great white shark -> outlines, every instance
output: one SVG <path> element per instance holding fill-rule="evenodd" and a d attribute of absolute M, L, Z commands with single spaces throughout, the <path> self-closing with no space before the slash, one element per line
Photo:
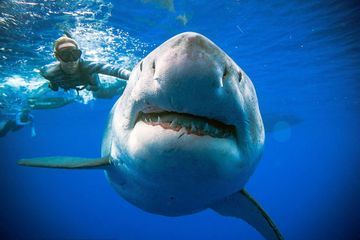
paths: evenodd
<path fill-rule="evenodd" d="M 131 74 L 124 92 L 112 108 L 102 144 L 101 157 L 93 159 L 72 157 L 50 157 L 23 159 L 17 163 L 27 166 L 77 169 L 82 168 L 94 168 L 103 169 L 111 185 L 127 201 L 148 212 L 169 216 L 180 216 L 194 213 L 210 208 L 222 215 L 241 218 L 258 230 L 267 240 L 284 239 L 275 224 L 255 200 L 244 190 L 244 186 L 254 171 L 262 155 L 265 138 L 265 132 L 254 86 L 245 72 L 222 50 L 206 37 L 197 33 L 187 32 L 175 36 L 163 43 L 137 64 Z"/>

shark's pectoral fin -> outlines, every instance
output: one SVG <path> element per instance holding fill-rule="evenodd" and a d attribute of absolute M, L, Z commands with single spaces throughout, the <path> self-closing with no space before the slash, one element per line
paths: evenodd
<path fill-rule="evenodd" d="M 279 231 L 268 215 L 266 213 L 259 205 L 245 190 L 242 190 L 228 197 L 226 197 L 223 201 L 219 202 L 213 206 L 211 208 L 220 214 L 226 216 L 230 216 L 237 217 L 242 219 L 251 225 L 259 232 L 268 240 L 282 240 L 284 239 Z"/>
<path fill-rule="evenodd" d="M 83 169 L 106 168 L 109 164 L 109 157 L 97 158 L 85 158 L 71 157 L 56 156 L 52 157 L 35 158 L 27 159 L 22 159 L 18 161 L 19 165 L 35 167 L 55 168 L 76 169 Z"/>

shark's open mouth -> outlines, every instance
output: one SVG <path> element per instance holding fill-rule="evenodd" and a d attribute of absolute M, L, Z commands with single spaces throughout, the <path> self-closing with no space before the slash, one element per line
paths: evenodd
<path fill-rule="evenodd" d="M 170 129 L 175 131 L 179 131 L 183 128 L 185 129 L 187 134 L 193 134 L 199 136 L 204 136 L 206 135 L 217 138 L 227 138 L 235 135 L 235 127 L 231 125 L 228 125 L 216 120 L 184 113 L 170 112 L 164 111 L 162 112 L 146 113 L 140 112 L 136 121 L 136 122 L 141 121 L 149 125 L 156 126 L 160 126 L 166 129 Z"/>

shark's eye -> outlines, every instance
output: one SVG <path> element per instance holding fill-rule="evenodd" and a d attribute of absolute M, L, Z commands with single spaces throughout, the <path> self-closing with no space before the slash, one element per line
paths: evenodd
<path fill-rule="evenodd" d="M 155 62 L 154 60 L 152 66 L 153 70 L 155 70 L 156 65 L 155 67 Z"/>
<path fill-rule="evenodd" d="M 142 71 L 142 66 L 143 62 L 141 60 L 140 67 L 140 71 Z"/>

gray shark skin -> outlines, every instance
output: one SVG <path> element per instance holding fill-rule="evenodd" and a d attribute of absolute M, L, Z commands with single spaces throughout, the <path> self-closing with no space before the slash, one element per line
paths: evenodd
<path fill-rule="evenodd" d="M 180 215 L 193 213 L 202 210 L 208 205 L 242 189 L 260 159 L 264 142 L 264 130 L 254 88 L 249 78 L 225 53 L 209 40 L 195 33 L 186 33 L 174 37 L 157 48 L 135 67 L 123 94 L 113 108 L 106 136 L 103 141 L 102 156 L 110 156 L 113 168 L 106 171 L 110 181 L 119 193 L 126 199 L 147 211 L 167 215 Z M 165 112 L 164 120 L 159 121 L 169 122 L 175 119 L 179 122 L 191 122 L 191 116 L 183 116 L 184 113 L 197 117 L 217 120 L 236 129 L 233 135 L 218 138 L 188 134 L 185 129 L 177 131 L 166 129 L 158 125 L 154 126 L 138 119 L 139 113 L 156 113 Z M 133 182 L 134 174 L 139 176 Z"/>
<path fill-rule="evenodd" d="M 101 153 L 101 158 L 95 159 L 64 157 L 51 157 L 19 160 L 19 164 L 29 166 L 71 168 L 97 168 L 104 169 L 109 182 L 122 197 L 134 205 L 148 212 L 169 216 L 180 216 L 194 213 L 210 208 L 222 215 L 237 217 L 246 221 L 259 231 L 266 239 L 284 239 L 270 218 L 254 199 L 244 190 L 244 186 L 253 172 L 262 155 L 265 138 L 265 133 L 254 86 L 244 71 L 223 51 L 211 41 L 199 33 L 187 32 L 175 36 L 162 44 L 136 65 L 131 74 L 124 92 L 112 109 L 104 136 Z"/>

